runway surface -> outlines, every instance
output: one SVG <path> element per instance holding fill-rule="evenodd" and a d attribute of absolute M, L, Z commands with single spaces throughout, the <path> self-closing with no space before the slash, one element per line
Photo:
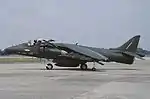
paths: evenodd
<path fill-rule="evenodd" d="M 132 65 L 127 65 L 112 63 L 107 63 L 103 66 L 99 65 L 97 65 L 98 70 L 94 72 L 90 70 L 86 71 L 81 71 L 80 69 L 76 68 L 65 68 L 53 67 L 56 69 L 50 71 L 46 70 L 44 64 L 0 64 L 0 99 L 150 99 L 150 61 L 148 60 L 140 60 L 142 61 L 137 61 Z"/>

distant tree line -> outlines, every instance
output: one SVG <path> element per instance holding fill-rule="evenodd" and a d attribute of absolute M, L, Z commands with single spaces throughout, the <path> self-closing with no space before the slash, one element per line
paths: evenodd
<path fill-rule="evenodd" d="M 2 53 L 3 53 L 1 49 L 0 50 L 0 55 L 2 55 Z"/>

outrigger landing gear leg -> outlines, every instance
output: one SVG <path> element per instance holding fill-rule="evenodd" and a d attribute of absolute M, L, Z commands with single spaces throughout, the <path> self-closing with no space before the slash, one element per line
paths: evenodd
<path fill-rule="evenodd" d="M 50 63 L 49 62 L 46 66 L 47 71 L 48 70 L 52 70 L 53 69 L 53 65 Z"/>
<path fill-rule="evenodd" d="M 82 69 L 80 70 L 87 70 L 87 64 L 81 64 L 80 68 Z"/>

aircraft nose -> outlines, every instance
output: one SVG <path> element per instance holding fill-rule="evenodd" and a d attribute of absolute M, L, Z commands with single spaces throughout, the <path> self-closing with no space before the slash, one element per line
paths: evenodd
<path fill-rule="evenodd" d="M 12 47 L 5 48 L 3 52 L 5 53 L 3 54 L 17 54 L 19 52 L 25 51 L 23 49 L 17 46 L 10 46 Z"/>
<path fill-rule="evenodd" d="M 5 48 L 3 52 L 5 53 L 3 54 L 13 54 L 17 51 L 16 47 L 12 46 L 12 47 Z"/>

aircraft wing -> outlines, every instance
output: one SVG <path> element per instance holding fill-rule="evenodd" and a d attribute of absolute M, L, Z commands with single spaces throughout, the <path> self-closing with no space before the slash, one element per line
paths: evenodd
<path fill-rule="evenodd" d="M 71 50 L 75 52 L 83 55 L 91 58 L 97 61 L 105 61 L 109 59 L 103 55 L 96 52 L 88 48 L 77 45 L 73 44 L 65 44 L 62 46 L 66 47 Z"/>

